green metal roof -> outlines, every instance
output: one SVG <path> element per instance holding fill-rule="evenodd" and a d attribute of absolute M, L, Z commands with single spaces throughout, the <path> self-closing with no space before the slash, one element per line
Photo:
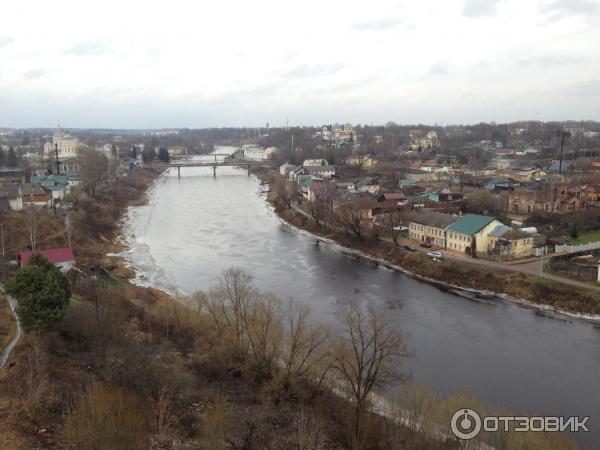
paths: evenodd
<path fill-rule="evenodd" d="M 447 231 L 452 231 L 468 235 L 473 235 L 490 223 L 496 218 L 492 217 L 474 214 L 467 214 L 449 226 L 448 225 Z"/>
<path fill-rule="evenodd" d="M 49 178 L 53 179 L 56 183 L 60 183 L 65 184 L 68 182 L 68 178 L 67 175 L 53 175 L 49 177 Z"/>

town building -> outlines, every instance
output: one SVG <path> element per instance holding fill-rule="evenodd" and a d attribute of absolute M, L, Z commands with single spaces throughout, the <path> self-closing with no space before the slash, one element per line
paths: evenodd
<path fill-rule="evenodd" d="M 511 168 L 503 170 L 497 171 L 497 176 L 502 177 L 509 178 L 517 181 L 522 183 L 529 182 L 533 181 L 534 179 L 542 177 L 546 175 L 545 171 L 539 168 L 533 167 L 523 167 L 521 168 Z"/>
<path fill-rule="evenodd" d="M 502 225 L 502 223 L 493 217 L 474 214 L 466 214 L 447 227 L 446 232 L 446 240 L 448 249 L 471 255 L 475 255 L 480 252 L 487 252 L 488 246 L 488 233 L 498 225 Z"/>
<path fill-rule="evenodd" d="M 434 181 L 438 180 L 438 175 L 434 172 L 430 172 L 419 169 L 406 168 L 408 169 L 404 169 L 404 179 L 411 179 L 417 182 L 425 182 L 425 183 Z"/>
<path fill-rule="evenodd" d="M 512 228 L 503 224 L 498 225 L 488 233 L 488 247 L 487 252 L 491 255 L 496 255 L 508 259 L 516 259 L 530 256 L 533 254 L 534 236 L 531 234 L 516 228 Z"/>
<path fill-rule="evenodd" d="M 409 237 L 420 242 L 427 243 L 445 248 L 447 246 L 446 241 L 446 228 L 456 221 L 456 217 L 451 215 L 433 211 L 419 211 L 421 212 L 411 213 L 409 220 Z"/>
<path fill-rule="evenodd" d="M 363 155 L 361 156 L 352 156 L 348 157 L 345 161 L 347 165 L 355 167 L 368 168 L 372 168 L 376 165 L 377 161 L 369 155 Z"/>
<path fill-rule="evenodd" d="M 577 210 L 583 208 L 586 204 L 585 196 L 581 196 L 577 190 L 571 189 L 569 185 L 565 184 L 551 185 L 553 184 L 540 184 L 535 190 L 525 189 L 520 189 L 508 192 L 503 208 L 507 212 L 522 215 L 532 214 L 535 211 L 540 211 L 552 213 L 563 213 Z"/>
<path fill-rule="evenodd" d="M 325 159 L 307 159 L 303 162 L 302 166 L 305 167 L 322 166 L 329 165 L 328 161 Z"/>

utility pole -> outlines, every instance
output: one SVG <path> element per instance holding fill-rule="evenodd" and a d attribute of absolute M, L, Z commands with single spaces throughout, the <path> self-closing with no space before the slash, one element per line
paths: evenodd
<path fill-rule="evenodd" d="M 60 165 L 58 153 L 58 143 L 55 143 L 55 160 L 57 175 L 61 174 L 60 173 Z"/>
<path fill-rule="evenodd" d="M 559 170 L 559 174 L 563 173 L 562 172 L 563 151 L 565 140 L 566 138 L 570 137 L 570 133 L 566 130 L 562 129 L 562 130 L 558 132 L 561 139 L 560 144 L 560 151 Z"/>

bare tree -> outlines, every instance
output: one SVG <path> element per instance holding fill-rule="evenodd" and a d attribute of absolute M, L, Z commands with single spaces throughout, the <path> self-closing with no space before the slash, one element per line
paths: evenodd
<path fill-rule="evenodd" d="M 317 387 L 327 371 L 327 367 L 323 368 L 321 363 L 325 360 L 327 353 L 325 347 L 332 337 L 330 328 L 318 323 L 309 323 L 310 307 L 290 300 L 287 306 L 286 316 L 287 334 L 284 344 L 283 371 L 283 382 L 285 387 L 291 387 L 295 381 L 310 375 L 316 375 Z M 322 368 L 321 374 L 315 374 L 316 368 Z"/>
<path fill-rule="evenodd" d="M 64 235 L 67 242 L 67 246 L 70 248 L 72 243 L 73 231 L 73 223 L 70 216 L 70 213 L 67 213 L 65 217 L 65 222 Z"/>
<path fill-rule="evenodd" d="M 396 231 L 396 227 L 408 224 L 409 214 L 407 211 L 400 210 L 398 211 L 393 211 L 389 213 L 388 218 L 389 219 L 386 224 L 391 236 L 393 242 L 395 246 L 399 246 L 398 237 L 398 232 Z"/>
<path fill-rule="evenodd" d="M 297 184 L 293 183 L 287 182 L 281 177 L 277 177 L 275 184 L 276 193 L 278 198 L 286 208 L 291 208 L 291 202 L 297 197 L 298 193 L 298 188 Z"/>
<path fill-rule="evenodd" d="M 331 182 L 320 182 L 316 183 L 313 183 L 311 189 L 313 192 L 314 197 L 310 204 L 311 213 L 313 218 L 317 224 L 321 224 L 327 228 L 329 224 L 330 219 L 333 214 L 333 203 L 336 192 L 335 183 Z"/>
<path fill-rule="evenodd" d="M 273 295 L 264 293 L 259 295 L 259 298 L 250 307 L 243 310 L 242 317 L 244 324 L 244 331 L 247 337 L 248 347 L 249 362 L 255 372 L 258 376 L 270 378 L 281 355 L 281 351 L 284 334 L 281 300 Z"/>
<path fill-rule="evenodd" d="M 401 381 L 407 378 L 402 376 L 398 369 L 402 358 L 408 357 L 403 341 L 401 333 L 389 323 L 382 318 L 372 305 L 368 305 L 365 312 L 360 304 L 353 304 L 338 305 L 337 315 L 343 326 L 343 333 L 334 340 L 332 356 L 332 368 L 340 381 L 350 391 L 350 395 L 354 403 L 354 416 L 353 445 L 355 449 L 360 449 L 363 436 L 362 420 L 369 404 L 369 398 L 370 394 L 394 382 Z"/>
<path fill-rule="evenodd" d="M 370 201 L 363 198 L 357 198 L 343 203 L 336 209 L 336 218 L 338 223 L 345 229 L 358 238 L 362 240 L 364 236 L 365 220 L 369 218 L 372 205 Z"/>
<path fill-rule="evenodd" d="M 211 290 L 205 299 L 206 303 L 206 309 L 213 319 L 216 326 L 221 334 L 227 331 L 231 331 L 233 335 L 237 349 L 245 353 L 248 350 L 245 329 L 245 317 L 248 313 L 248 309 L 256 302 L 257 292 L 252 283 L 252 276 L 243 270 L 238 268 L 231 268 L 224 271 L 218 281 L 218 287 Z"/>
<path fill-rule="evenodd" d="M 31 248 L 34 252 L 37 248 L 38 230 L 37 210 L 35 206 L 31 205 L 30 207 L 24 209 L 24 214 L 23 216 L 28 234 L 29 239 Z"/>
<path fill-rule="evenodd" d="M 86 190 L 92 197 L 96 192 L 96 186 L 98 182 L 104 179 L 107 175 L 109 164 L 108 160 L 104 154 L 92 148 L 83 148 L 78 151 L 77 159 L 81 169 Z"/>

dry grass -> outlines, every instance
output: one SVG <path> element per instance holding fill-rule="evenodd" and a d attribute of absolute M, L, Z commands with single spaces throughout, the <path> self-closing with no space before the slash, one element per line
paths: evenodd
<path fill-rule="evenodd" d="M 3 349 L 10 341 L 15 334 L 16 330 L 16 321 L 8 303 L 7 298 L 2 294 L 0 294 L 0 349 Z"/>

